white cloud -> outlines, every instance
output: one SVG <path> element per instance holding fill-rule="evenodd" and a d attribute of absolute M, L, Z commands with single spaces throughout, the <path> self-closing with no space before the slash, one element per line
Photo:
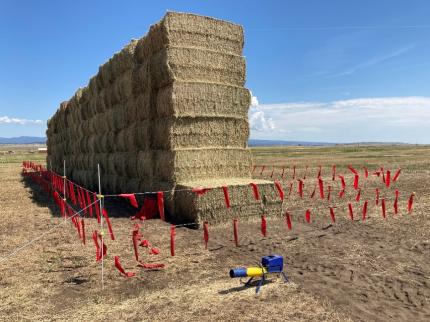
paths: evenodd
<path fill-rule="evenodd" d="M 22 119 L 18 118 L 11 118 L 7 116 L 0 116 L 0 124 L 16 124 L 20 125 L 37 124 L 42 124 L 45 123 L 41 120 Z"/>
<path fill-rule="evenodd" d="M 254 138 L 319 141 L 342 142 L 371 141 L 398 141 L 414 143 L 430 143 L 430 97 L 412 97 L 398 97 L 364 98 L 334 101 L 330 102 L 292 102 L 280 104 L 260 104 L 256 107 L 250 107 L 251 136 Z M 269 121 L 273 123 L 273 127 L 267 126 Z"/>
<path fill-rule="evenodd" d="M 259 106 L 259 102 L 256 96 L 253 96 L 251 91 L 251 105 L 250 107 L 248 117 L 249 115 L 249 121 L 251 130 L 257 131 L 260 132 L 271 131 L 275 129 L 275 124 L 272 118 L 268 118 L 266 117 L 264 112 Z"/>

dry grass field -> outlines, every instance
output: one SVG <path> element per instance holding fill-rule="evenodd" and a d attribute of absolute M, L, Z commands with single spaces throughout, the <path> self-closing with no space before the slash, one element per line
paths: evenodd
<path fill-rule="evenodd" d="M 96 264 L 91 232 L 98 227 L 95 219 L 86 219 L 87 245 L 82 245 L 72 224 L 59 217 L 59 210 L 40 188 L 21 177 L 21 162 L 28 159 L 43 162 L 44 154 L 28 153 L 33 148 L 15 149 L 16 153 L 0 156 L 0 321 L 161 321 L 207 321 L 211 320 L 248 321 L 255 320 L 288 321 L 430 321 L 430 227 L 429 210 L 430 146 L 340 146 L 336 147 L 307 147 L 253 148 L 254 162 L 259 165 L 279 166 L 296 164 L 298 174 L 302 175 L 307 164 L 314 177 L 319 165 L 323 166 L 323 177 L 330 177 L 332 164 L 338 165 L 338 172 L 346 173 L 346 166 L 350 164 L 358 168 L 364 165 L 374 170 L 382 165 L 393 170 L 403 168 L 397 187 L 403 194 L 399 214 L 394 217 L 390 207 L 386 221 L 381 217 L 379 208 L 370 207 L 367 221 L 349 220 L 343 208 L 337 208 L 337 222 L 331 225 L 322 205 L 317 207 L 311 224 L 304 223 L 302 212 L 293 212 L 293 229 L 289 232 L 282 218 L 268 218 L 268 236 L 263 238 L 259 232 L 259 218 L 239 223 L 240 247 L 234 247 L 231 223 L 210 226 L 209 250 L 204 250 L 201 229 L 177 228 L 176 256 L 171 257 L 169 250 L 169 224 L 154 220 L 143 221 L 142 234 L 161 250 L 159 255 L 140 254 L 144 261 L 166 263 L 165 270 L 145 270 L 135 266 L 131 241 L 132 222 L 126 216 L 131 210 L 124 202 L 122 207 L 109 205 L 116 242 L 107 241 L 108 255 L 105 262 L 104 287 L 102 291 L 100 264 Z M 259 295 L 255 295 L 255 287 L 244 288 L 237 279 L 229 279 L 228 270 L 234 267 L 255 265 L 261 257 L 271 253 L 284 255 L 290 282 L 285 284 L 275 276 L 263 286 Z M 126 270 L 136 272 L 136 278 L 121 277 L 113 264 L 113 255 L 119 255 Z M 407 214 L 404 202 L 412 190 L 416 192 L 413 215 Z M 2 259 L 22 245 L 40 236 L 37 240 L 5 260 Z"/>

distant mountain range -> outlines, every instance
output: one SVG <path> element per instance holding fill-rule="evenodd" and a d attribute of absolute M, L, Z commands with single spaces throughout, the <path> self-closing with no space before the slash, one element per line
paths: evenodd
<path fill-rule="evenodd" d="M 21 137 L 16 137 L 8 138 L 0 137 L 0 144 L 45 144 L 46 142 L 46 137 L 39 137 L 23 136 L 19 136 Z"/>
<path fill-rule="evenodd" d="M 337 143 L 319 142 L 296 141 L 271 140 L 267 140 L 251 139 L 248 142 L 250 147 L 265 146 L 333 146 Z"/>

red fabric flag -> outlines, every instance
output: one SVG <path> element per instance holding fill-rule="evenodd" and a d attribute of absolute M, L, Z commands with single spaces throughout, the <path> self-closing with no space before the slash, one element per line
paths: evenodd
<path fill-rule="evenodd" d="M 345 194 L 345 190 L 341 190 L 339 193 L 339 198 L 343 198 L 343 197 Z"/>
<path fill-rule="evenodd" d="M 366 200 L 364 203 L 362 213 L 362 220 L 365 221 L 367 216 L 368 201 Z"/>
<path fill-rule="evenodd" d="M 159 249 L 155 247 L 151 247 L 149 254 L 152 255 L 157 255 L 161 252 L 160 251 Z"/>
<path fill-rule="evenodd" d="M 124 198 L 128 199 L 128 200 L 133 207 L 138 208 L 138 203 L 136 199 L 135 194 L 119 194 L 119 196 Z"/>
<path fill-rule="evenodd" d="M 410 196 L 408 200 L 408 213 L 411 214 L 413 209 L 413 205 L 415 193 L 413 192 Z"/>
<path fill-rule="evenodd" d="M 206 220 L 203 224 L 203 228 L 204 234 L 203 238 L 205 243 L 205 249 L 208 249 L 209 233 L 208 227 L 208 223 Z"/>
<path fill-rule="evenodd" d="M 144 263 L 139 261 L 138 266 L 147 269 L 163 269 L 165 266 L 165 264 L 159 263 Z"/>
<path fill-rule="evenodd" d="M 319 187 L 320 197 L 322 199 L 324 199 L 324 190 L 323 181 L 320 177 L 318 180 Z"/>
<path fill-rule="evenodd" d="M 97 231 L 94 231 L 92 236 L 96 249 L 96 261 L 97 263 L 100 259 L 100 247 L 98 243 L 98 240 Z"/>
<path fill-rule="evenodd" d="M 375 196 L 376 194 L 375 199 L 375 205 L 379 205 L 379 188 L 376 188 L 375 191 Z"/>
<path fill-rule="evenodd" d="M 75 206 L 77 203 L 76 197 L 73 184 L 72 182 L 69 182 L 69 194 L 72 201 Z"/>
<path fill-rule="evenodd" d="M 157 194 L 157 199 L 158 209 L 160 216 L 161 220 L 164 221 L 165 221 L 164 206 L 164 195 L 162 191 L 158 191 Z"/>
<path fill-rule="evenodd" d="M 285 168 L 283 166 L 282 171 L 281 178 L 284 179 Z"/>
<path fill-rule="evenodd" d="M 305 218 L 307 223 L 310 223 L 311 219 L 310 218 L 311 213 L 309 209 L 307 209 L 305 214 Z"/>
<path fill-rule="evenodd" d="M 390 170 L 387 170 L 386 175 L 385 181 L 386 185 L 387 188 L 391 187 L 390 186 L 390 182 L 391 184 L 390 179 Z"/>
<path fill-rule="evenodd" d="M 383 218 L 386 218 L 386 210 L 385 199 L 383 199 L 385 198 L 381 199 L 381 203 L 382 213 Z"/>
<path fill-rule="evenodd" d="M 319 165 L 319 172 L 318 170 L 317 178 L 321 178 L 322 171 L 322 167 L 323 166 Z"/>
<path fill-rule="evenodd" d="M 332 168 L 332 181 L 334 181 L 336 176 L 336 165 L 333 165 Z"/>
<path fill-rule="evenodd" d="M 355 169 L 350 165 L 348 165 L 348 169 L 355 175 L 358 175 L 358 173 L 356 169 Z"/>
<path fill-rule="evenodd" d="M 83 206 L 85 216 L 86 215 L 88 215 L 88 211 L 87 206 L 85 195 L 85 190 L 81 188 L 81 194 Z"/>
<path fill-rule="evenodd" d="M 354 220 L 354 215 L 352 205 L 351 203 L 348 203 L 349 215 L 351 220 Z"/>
<path fill-rule="evenodd" d="M 332 188 L 329 184 L 328 188 L 328 192 L 327 199 L 329 202 L 331 199 L 331 190 Z"/>
<path fill-rule="evenodd" d="M 382 179 L 383 183 L 387 184 L 386 183 L 385 172 L 384 171 L 382 167 L 381 166 Z"/>
<path fill-rule="evenodd" d="M 135 258 L 137 262 L 139 260 L 138 247 L 139 241 L 142 237 L 142 236 L 140 232 L 140 227 L 142 227 L 138 224 L 135 224 L 132 233 L 132 240 L 134 252 Z"/>
<path fill-rule="evenodd" d="M 108 227 L 109 232 L 111 239 L 111 240 L 115 240 L 115 239 L 112 228 L 110 220 L 107 212 L 105 208 L 103 208 L 102 211 L 103 216 L 106 220 Z"/>
<path fill-rule="evenodd" d="M 359 182 L 359 175 L 355 175 L 354 177 L 354 181 L 353 185 L 355 190 L 359 189 L 358 188 Z"/>
<path fill-rule="evenodd" d="M 293 182 L 291 182 L 290 185 L 289 190 L 288 197 L 290 197 L 292 190 L 293 186 Z"/>
<path fill-rule="evenodd" d="M 126 272 L 122 266 L 120 262 L 119 256 L 115 256 L 114 259 L 115 266 L 120 272 L 122 274 L 126 277 L 134 277 L 135 275 L 135 273 L 133 272 Z"/>
<path fill-rule="evenodd" d="M 93 238 L 96 248 L 96 260 L 97 262 L 104 258 L 105 257 L 107 252 L 107 248 L 103 241 L 102 240 L 102 236 L 96 231 L 94 231 L 93 234 Z M 101 245 L 101 246 L 99 245 L 98 240 L 99 238 Z"/>
<path fill-rule="evenodd" d="M 193 188 L 192 191 L 198 195 L 199 195 L 199 196 L 204 194 L 208 191 L 212 189 L 209 188 Z"/>
<path fill-rule="evenodd" d="M 398 205 L 399 191 L 397 190 L 396 189 L 395 194 L 394 207 L 394 214 L 398 214 Z"/>
<path fill-rule="evenodd" d="M 356 201 L 359 202 L 361 197 L 361 189 L 358 189 L 358 191 L 356 197 Z"/>
<path fill-rule="evenodd" d="M 314 188 L 310 196 L 311 199 L 313 199 L 315 195 L 316 189 L 316 185 L 314 185 Z"/>
<path fill-rule="evenodd" d="M 142 240 L 141 240 L 139 245 L 142 247 L 150 248 L 152 247 L 150 241 L 146 239 Z"/>
<path fill-rule="evenodd" d="M 90 205 L 91 205 L 91 200 L 89 191 L 87 189 L 86 194 L 87 204 Z M 89 212 L 91 219 L 93 216 L 93 206 L 89 206 Z"/>
<path fill-rule="evenodd" d="M 275 180 L 275 185 L 278 191 L 281 202 L 285 201 L 284 200 L 284 192 L 282 188 L 281 183 L 279 181 Z"/>
<path fill-rule="evenodd" d="M 262 175 L 265 169 L 265 166 L 263 165 L 260 172 L 260 175 Z"/>
<path fill-rule="evenodd" d="M 292 178 L 294 181 L 296 174 L 296 167 L 297 166 L 293 165 L 293 178 Z"/>
<path fill-rule="evenodd" d="M 170 246 L 171 256 L 175 256 L 175 226 L 173 225 L 171 225 L 170 230 Z"/>
<path fill-rule="evenodd" d="M 259 194 L 258 186 L 254 183 L 250 183 L 251 187 L 252 186 L 254 198 L 255 200 L 259 200 L 260 199 Z"/>
<path fill-rule="evenodd" d="M 345 190 L 346 186 L 346 184 L 344 176 L 340 175 L 337 176 L 341 179 L 342 190 Z"/>
<path fill-rule="evenodd" d="M 263 214 L 261 217 L 261 232 L 264 237 L 266 237 L 267 231 L 267 223 L 266 218 Z"/>
<path fill-rule="evenodd" d="M 94 192 L 93 197 L 93 201 L 95 202 L 94 204 L 97 220 L 98 223 L 100 223 L 100 205 L 98 201 L 97 203 L 98 199 L 97 196 Z"/>
<path fill-rule="evenodd" d="M 222 188 L 223 190 L 225 201 L 226 207 L 229 208 L 230 208 L 230 201 L 229 197 L 228 188 L 227 186 L 223 186 Z"/>
<path fill-rule="evenodd" d="M 302 180 L 300 179 L 299 178 L 298 192 L 301 198 L 303 198 L 303 190 L 304 184 Z"/>
<path fill-rule="evenodd" d="M 234 239 L 236 247 L 240 246 L 239 245 L 238 234 L 238 223 L 237 219 L 233 219 L 233 225 Z"/>
<path fill-rule="evenodd" d="M 82 238 L 82 239 L 84 246 L 86 243 L 86 238 L 85 227 L 84 218 L 82 218 L 81 221 Z"/>
<path fill-rule="evenodd" d="M 334 211 L 332 207 L 330 207 L 330 214 L 332 223 L 335 223 L 335 215 Z"/>
<path fill-rule="evenodd" d="M 394 176 L 392 181 L 395 182 L 396 182 L 401 172 L 401 168 L 399 168 L 396 172 Z"/>
<path fill-rule="evenodd" d="M 366 179 L 368 178 L 369 174 L 367 167 L 363 166 L 364 172 L 365 170 L 364 174 Z"/>
<path fill-rule="evenodd" d="M 290 215 L 288 212 L 288 210 L 285 215 L 286 217 L 286 223 L 289 230 L 293 229 L 292 228 L 291 216 Z"/>

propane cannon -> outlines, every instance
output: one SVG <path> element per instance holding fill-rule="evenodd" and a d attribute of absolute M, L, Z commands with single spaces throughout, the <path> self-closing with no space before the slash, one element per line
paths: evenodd
<path fill-rule="evenodd" d="M 283 257 L 279 255 L 270 255 L 262 258 L 260 266 L 235 268 L 230 270 L 229 274 L 231 278 L 249 277 L 249 280 L 245 284 L 245 286 L 249 286 L 252 280 L 256 277 L 261 277 L 257 286 L 256 293 L 258 293 L 262 284 L 267 278 L 267 274 L 279 274 L 283 276 L 285 282 L 288 282 L 288 277 L 283 271 Z"/>

